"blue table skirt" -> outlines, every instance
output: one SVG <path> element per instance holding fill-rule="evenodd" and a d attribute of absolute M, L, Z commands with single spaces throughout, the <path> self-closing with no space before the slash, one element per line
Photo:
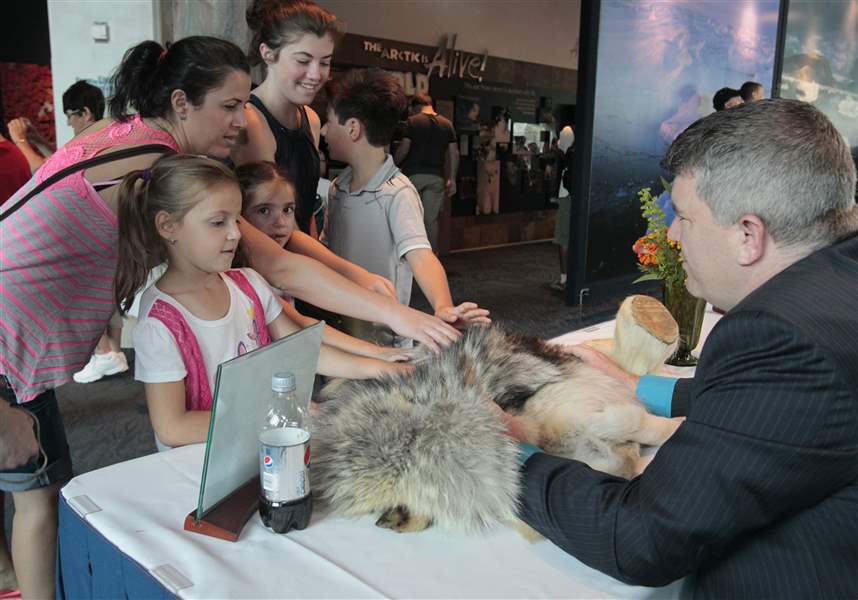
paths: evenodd
<path fill-rule="evenodd" d="M 169 599 L 175 597 L 145 569 L 124 554 L 81 518 L 60 494 L 56 592 L 57 600 L 136 598 L 143 599 Z"/>

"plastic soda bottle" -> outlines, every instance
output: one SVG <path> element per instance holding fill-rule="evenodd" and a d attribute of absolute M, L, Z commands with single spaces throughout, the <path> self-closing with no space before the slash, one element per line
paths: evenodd
<path fill-rule="evenodd" d="M 279 533 L 286 533 L 293 529 L 303 530 L 309 522 L 313 504 L 308 473 L 310 457 L 310 431 L 307 411 L 297 399 L 294 374 L 281 372 L 272 375 L 272 393 L 268 411 L 259 433 L 259 448 L 261 491 L 260 496 L 260 515 L 264 525 Z"/>

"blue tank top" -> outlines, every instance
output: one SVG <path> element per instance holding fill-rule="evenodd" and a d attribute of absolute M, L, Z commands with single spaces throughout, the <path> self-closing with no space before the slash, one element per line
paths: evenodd
<path fill-rule="evenodd" d="M 262 113 L 275 139 L 276 145 L 274 160 L 278 165 L 286 169 L 294 181 L 297 194 L 297 202 L 296 221 L 302 232 L 309 233 L 309 225 L 317 198 L 317 188 L 320 175 L 320 159 L 314 141 L 305 107 L 299 106 L 301 117 L 300 126 L 296 129 L 290 129 L 281 124 L 269 111 L 258 97 L 252 94 L 249 102 Z"/>

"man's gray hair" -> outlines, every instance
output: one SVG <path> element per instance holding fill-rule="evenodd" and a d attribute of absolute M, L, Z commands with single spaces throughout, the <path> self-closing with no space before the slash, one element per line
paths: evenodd
<path fill-rule="evenodd" d="M 742 105 L 727 111 L 713 113 L 695 122 L 675 139 L 661 165 L 674 176 L 695 176 L 697 194 L 708 206 L 719 225 L 726 227 L 735 224 L 743 214 L 755 214 L 763 220 L 771 237 L 779 246 L 815 249 L 832 244 L 838 239 L 858 229 L 858 207 L 854 198 L 856 179 L 855 167 L 844 139 L 824 115 L 809 104 L 795 100 L 772 99 Z"/>

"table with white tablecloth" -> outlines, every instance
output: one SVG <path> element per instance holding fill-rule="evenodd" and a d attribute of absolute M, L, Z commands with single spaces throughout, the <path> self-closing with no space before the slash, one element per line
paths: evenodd
<path fill-rule="evenodd" d="M 121 597 L 246 598 L 280 597 L 303 598 L 676 598 L 680 584 L 655 589 L 628 586 L 588 567 L 547 541 L 528 542 L 512 529 L 501 528 L 479 536 L 452 534 L 433 527 L 418 533 L 401 534 L 374 526 L 374 517 L 347 519 L 327 513 L 324 506 L 318 506 L 307 529 L 278 536 L 263 526 L 257 513 L 252 517 L 235 543 L 182 530 L 185 516 L 196 507 L 205 445 L 197 444 L 121 463 L 76 477 L 61 490 L 58 589 L 60 597 Z M 563 335 L 553 341 L 570 344 L 613 334 L 612 322 Z M 708 313 L 704 333 L 710 329 L 718 316 Z"/>

